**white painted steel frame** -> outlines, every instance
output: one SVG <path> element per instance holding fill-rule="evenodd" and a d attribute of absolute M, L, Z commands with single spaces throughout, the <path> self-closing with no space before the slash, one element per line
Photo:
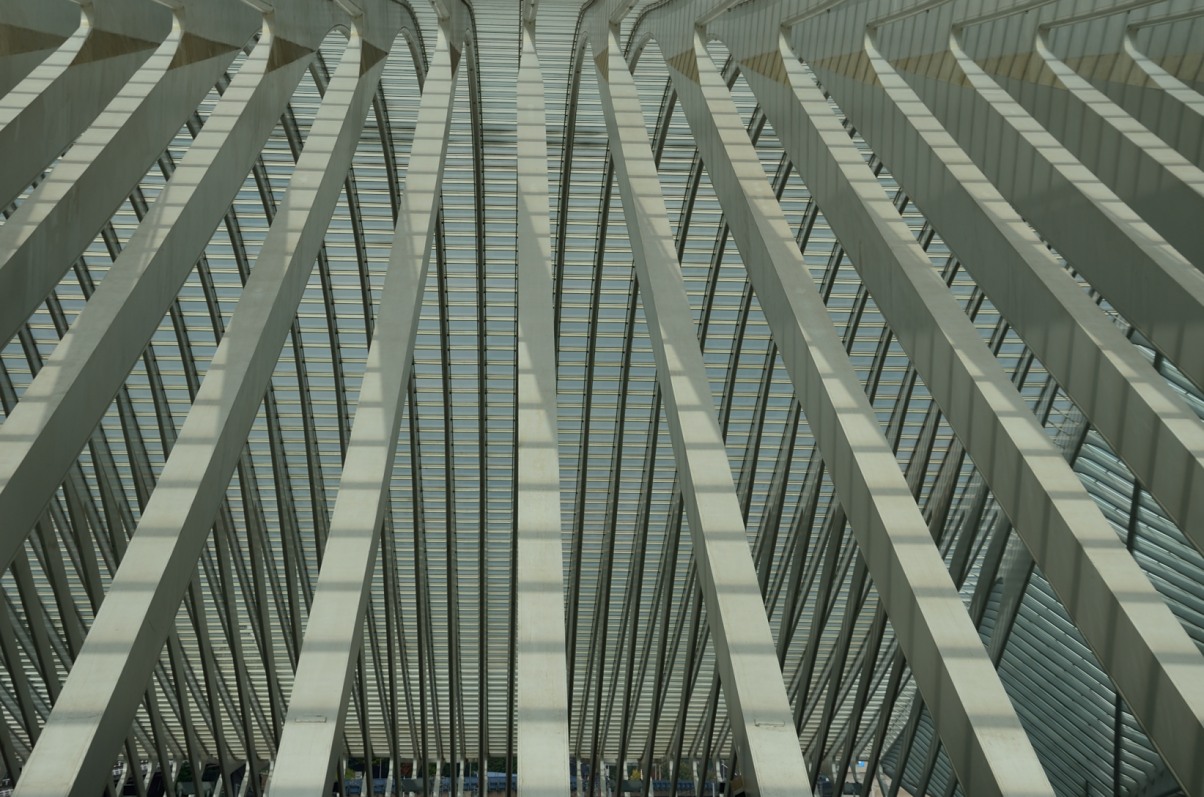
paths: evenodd
<path fill-rule="evenodd" d="M 0 152 L 21 153 L 21 157 L 5 157 L 0 163 L 0 205 L 8 205 L 87 127 L 142 64 L 153 54 L 172 26 L 172 13 L 152 0 L 105 0 L 80 4 L 80 26 L 68 40 L 0 100 Z"/>
<path fill-rule="evenodd" d="M 884 211 L 870 211 L 881 191 L 861 190 L 854 174 L 864 167 L 841 126 L 783 41 L 781 61 L 800 105 L 792 106 L 779 81 L 764 78 L 766 57 L 743 44 L 739 54 L 750 62 L 750 77 L 793 158 L 827 207 L 836 234 L 862 245 L 861 271 L 883 310 L 1000 502 L 1110 676 L 1183 784 L 1204 789 L 1204 771 L 1194 752 L 1204 738 L 1204 657 L 1166 606 L 1032 416 L 984 350 L 976 351 L 977 337 L 947 293 L 921 287 L 938 282 L 924 258 L 892 275 L 873 273 L 912 247 L 907 229 L 889 230 Z M 830 49 L 861 43 L 856 36 L 834 37 L 832 32 L 850 24 L 839 9 L 803 24 L 804 58 L 814 52 L 816 70 L 839 97 L 871 91 L 905 91 L 878 57 L 872 33 L 864 38 L 865 60 L 831 58 Z M 1175 424 L 1189 440 L 1200 436 L 1199 422 L 1149 376 L 1153 401 L 1167 425 Z M 1148 436 L 1148 431 L 1123 432 L 1121 427 L 1130 420 L 1093 379 L 1097 414 L 1118 439 Z M 1200 451 L 1187 450 L 1180 461 L 1190 475 L 1199 471 Z M 801 7 L 816 14 L 823 6 L 795 3 L 776 13 L 779 21 Z M 1200 273 L 1179 268 L 1180 278 L 1204 288 Z M 1084 356 L 1102 359 L 1098 343 L 1083 341 Z M 1165 464 L 1147 448 L 1135 461 L 1159 464 Z M 1170 504 L 1182 508 L 1185 496 L 1171 485 Z M 751 35 L 753 20 L 747 19 L 732 40 Z M 860 203 L 839 204 L 840 191 L 860 197 Z M 1103 338 L 1121 357 L 1129 344 Z M 844 214 L 856 209 L 863 217 L 855 228 Z M 932 329 L 914 322 L 926 313 L 936 322 Z M 1091 324 L 1095 309 L 1082 307 L 1078 315 Z M 1168 481 L 1183 480 L 1183 470 L 1166 471 Z M 1059 145 L 1049 145 L 1037 157 L 1052 157 Z M 862 63 L 872 71 L 847 80 Z M 900 272 L 915 282 L 910 291 Z M 919 17 L 907 16 L 904 20 L 918 25 Z M 1130 372 L 1125 381 L 1141 384 Z M 916 196 L 923 207 L 927 192 Z M 1145 250 L 1166 253 L 1165 246 Z M 1137 234 L 1129 223 L 1124 234 Z M 777 31 L 772 21 L 763 29 Z"/>
<path fill-rule="evenodd" d="M 7 40 L 7 46 L 0 47 L 0 95 L 6 94 L 39 66 L 52 52 L 66 41 L 79 26 L 80 8 L 67 0 L 49 0 L 43 3 L 31 4 L 15 0 L 4 3 L 4 22 L 0 23 L 0 30 Z"/>
<path fill-rule="evenodd" d="M 879 18 L 865 18 L 866 6 L 855 9 L 861 25 L 870 27 L 852 43 L 845 32 L 834 42 L 816 45 L 810 61 L 821 79 L 849 80 L 836 65 L 846 71 L 881 60 L 910 77 L 909 84 L 1001 193 L 1069 262 L 1197 386 L 1204 386 L 1204 362 L 1193 342 L 1204 333 L 1204 283 L 1199 264 L 1192 264 L 1023 108 L 962 46 L 966 27 L 984 14 L 975 3 L 941 3 L 922 19 L 910 14 Z M 907 58 L 899 45 L 917 35 L 942 40 L 932 57 Z M 851 47 L 856 58 L 841 60 L 833 51 Z M 814 26 L 835 29 L 835 21 L 822 20 Z"/>

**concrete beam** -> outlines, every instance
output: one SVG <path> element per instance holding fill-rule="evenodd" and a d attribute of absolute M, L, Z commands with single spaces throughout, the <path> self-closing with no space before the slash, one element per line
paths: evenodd
<path fill-rule="evenodd" d="M 149 212 L 0 430 L 0 516 L 7 519 L 0 535 L 0 570 L 7 567 L 159 324 L 234 198 L 317 48 L 334 23 L 330 5 L 322 0 L 308 0 L 274 16 L 273 24 L 238 73 Z"/>
<path fill-rule="evenodd" d="M 355 32 L 324 98 L 285 197 L 187 419 L 38 744 L 31 755 L 15 793 L 22 795 L 91 795 L 116 756 L 116 742 L 130 725 L 193 573 L 245 440 L 259 407 L 342 186 L 392 40 L 400 26 L 395 4 L 380 2 L 377 13 L 355 22 Z M 311 24 L 322 15 L 298 5 L 301 29 L 320 39 L 326 26 Z M 268 50 L 280 54 L 269 37 Z"/>
<path fill-rule="evenodd" d="M 188 0 L 194 12 L 204 7 L 203 13 L 180 13 L 180 22 L 148 60 L 120 90 L 109 105 L 67 151 L 39 185 L 0 229 L 0 342 L 8 341 L 44 300 L 141 179 L 224 72 L 237 53 L 261 25 L 263 19 L 240 0 Z"/>
<path fill-rule="evenodd" d="M 356 662 L 360 656 L 370 581 L 378 549 L 404 405 L 413 361 L 413 349 L 440 204 L 440 187 L 447 148 L 447 135 L 458 76 L 453 53 L 462 43 L 453 25 L 443 24 L 425 81 L 384 288 L 329 533 L 269 791 L 272 797 L 327 794 L 340 747 Z"/>
<path fill-rule="evenodd" d="M 535 797 L 556 797 L 570 793 L 568 704 L 560 482 L 558 443 L 556 361 L 552 298 L 553 293 L 546 114 L 543 81 L 532 20 L 523 27 L 523 45 L 517 86 L 518 118 L 518 377 L 517 505 L 516 646 L 518 792 Z"/>
<path fill-rule="evenodd" d="M 709 624 L 746 783 L 762 797 L 811 793 L 751 556 L 742 517 L 680 269 L 635 84 L 603 6 L 597 6 L 587 20 L 607 128 L 648 325 L 683 494 Z"/>
<path fill-rule="evenodd" d="M 0 206 L 7 206 L 79 135 L 159 46 L 171 29 L 172 13 L 151 0 L 96 0 L 86 4 L 81 12 L 81 24 L 74 34 L 6 95 L 0 97 L 0 152 L 22 154 L 0 158 Z M 18 33 L 16 37 L 25 38 L 30 34 Z"/>

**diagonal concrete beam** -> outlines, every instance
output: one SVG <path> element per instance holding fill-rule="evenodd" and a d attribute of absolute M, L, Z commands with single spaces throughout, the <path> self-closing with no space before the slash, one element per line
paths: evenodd
<path fill-rule="evenodd" d="M 759 588 L 728 460 L 677 257 L 636 88 L 603 6 L 588 10 L 591 48 L 594 56 L 603 108 L 646 316 L 693 541 L 693 548 L 724 693 L 747 785 L 761 796 L 810 794 L 809 783 Z"/>
<path fill-rule="evenodd" d="M 871 183 L 863 159 L 784 39 L 779 37 L 777 58 L 766 48 L 754 63 L 746 46 L 737 45 L 748 62 L 748 76 L 792 159 L 800 169 L 842 242 L 856 243 L 853 259 L 882 311 L 951 424 L 1090 645 L 1154 741 L 1186 785 L 1198 782 L 1204 773 L 1191 751 L 1204 735 L 1204 659 L 1123 545 L 954 301 L 875 182 Z M 864 71 L 853 59 L 829 65 L 832 70 L 862 75 L 853 83 L 837 80 L 832 86 L 836 99 L 870 90 L 896 91 L 896 82 L 859 26 L 834 14 L 808 21 L 807 45 L 820 48 L 847 24 L 854 28 L 847 36 L 865 42 Z M 773 37 L 779 26 L 766 26 Z"/>
<path fill-rule="evenodd" d="M 190 0 L 194 14 L 182 9 L 178 22 L 158 49 L 118 92 L 115 98 L 68 150 L 47 176 L 0 229 L 0 341 L 8 341 L 38 307 L 113 214 L 221 76 L 240 49 L 260 27 L 263 18 L 240 0 Z"/>
<path fill-rule="evenodd" d="M 95 0 L 83 4 L 80 26 L 70 38 L 0 100 L 0 152 L 22 154 L 0 158 L 0 206 L 7 206 L 59 155 L 100 112 L 141 65 L 151 56 L 171 30 L 172 16 L 167 9 L 151 0 Z"/>
<path fill-rule="evenodd" d="M 459 72 L 451 56 L 462 40 L 454 25 L 442 24 L 424 86 L 389 265 L 329 533 L 269 789 L 272 797 L 328 794 L 335 758 L 340 750 L 355 665 L 359 658 L 370 583 L 379 545 L 403 409 L 412 368 L 414 345 L 440 205 L 440 188 L 448 142 L 448 129 Z"/>
<path fill-rule="evenodd" d="M 283 340 L 291 324 L 347 173 L 393 37 L 401 26 L 397 5 L 382 1 L 366 19 L 358 20 L 337 72 L 328 87 L 282 205 L 268 233 L 227 332 L 219 346 L 186 421 L 37 746 L 32 753 L 16 789 L 19 795 L 89 795 L 106 774 L 117 752 L 116 745 L 133 718 L 184 595 L 269 382 Z M 313 37 L 324 35 L 322 6 L 293 6 Z M 266 46 L 279 57 L 279 50 L 269 41 Z"/>
<path fill-rule="evenodd" d="M 3 0 L 0 4 L 0 46 L 0 97 L 7 94 L 71 36 L 78 26 L 80 15 L 78 6 L 66 0 L 47 0 L 37 3 L 29 3 L 24 0 Z"/>
<path fill-rule="evenodd" d="M 709 175 L 764 312 L 856 536 L 859 546 L 926 703 L 936 708 L 937 727 L 963 784 L 976 794 L 1051 794 L 1052 788 L 973 625 L 885 437 L 811 279 L 803 257 L 728 90 L 693 23 L 694 13 L 670 6 L 650 22 Z M 783 120 L 768 103 L 761 105 L 781 138 L 786 141 L 797 119 Z M 811 188 L 829 220 L 844 209 L 840 201 Z M 904 234 L 927 269 L 927 257 L 900 222 Z M 898 218 L 890 199 L 879 190 L 884 208 Z M 860 161 L 866 180 L 878 186 L 871 170 Z M 806 179 L 812 185 L 806 165 L 791 157 Z M 855 262 L 861 258 L 859 248 L 849 250 Z"/>
<path fill-rule="evenodd" d="M 276 12 L 273 22 L 218 104 L 144 220 L 0 430 L 0 516 L 7 520 L 0 532 L 0 569 L 6 569 L 152 335 L 226 212 L 304 72 L 315 49 L 334 24 L 331 7 L 322 0 L 306 0 L 286 13 Z"/>

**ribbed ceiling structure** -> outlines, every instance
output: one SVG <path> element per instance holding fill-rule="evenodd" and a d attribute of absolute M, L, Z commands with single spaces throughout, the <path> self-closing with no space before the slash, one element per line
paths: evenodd
<path fill-rule="evenodd" d="M 701 793 L 702 782 L 737 778 L 750 795 L 806 795 L 822 777 L 905 794 L 1204 794 L 1204 8 L 1192 0 L 637 0 L 182 0 L 0 0 L 0 767 L 17 795 L 188 794 L 214 787 L 226 794 L 324 795 L 370 761 L 387 791 L 437 790 L 436 762 L 454 792 L 475 790 L 478 771 L 517 772 L 497 788 L 543 797 L 619 789 L 635 768 L 645 793 Z"/>

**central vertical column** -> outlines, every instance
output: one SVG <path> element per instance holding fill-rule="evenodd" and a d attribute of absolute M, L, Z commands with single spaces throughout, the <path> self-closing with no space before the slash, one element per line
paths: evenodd
<path fill-rule="evenodd" d="M 524 12 L 523 45 L 517 86 L 518 316 L 518 379 L 517 547 L 516 650 L 518 791 L 524 797 L 561 797 L 570 791 L 566 651 L 559 463 L 557 431 L 557 397 L 547 143 L 544 86 L 534 39 L 534 6 L 529 4 Z"/>
<path fill-rule="evenodd" d="M 809 794 L 808 779 L 749 548 L 723 439 L 714 411 L 715 403 L 706 373 L 635 85 L 608 19 L 595 10 L 590 39 L 598 73 L 600 92 L 640 289 L 688 517 L 693 547 L 726 703 L 749 792 L 763 796 Z"/>

